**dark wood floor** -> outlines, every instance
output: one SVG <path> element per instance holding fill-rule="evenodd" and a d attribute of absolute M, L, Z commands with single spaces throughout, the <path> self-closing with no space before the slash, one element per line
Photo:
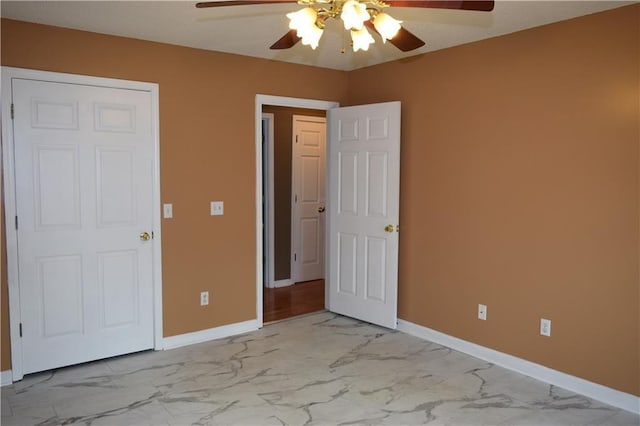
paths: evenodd
<path fill-rule="evenodd" d="M 263 322 L 266 323 L 308 313 L 324 310 L 325 296 L 324 280 L 317 280 L 300 283 L 285 287 L 273 289 L 268 288 L 264 288 L 263 311 Z"/>

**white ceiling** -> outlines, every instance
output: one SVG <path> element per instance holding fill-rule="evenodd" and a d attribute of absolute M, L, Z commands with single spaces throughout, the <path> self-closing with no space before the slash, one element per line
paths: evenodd
<path fill-rule="evenodd" d="M 329 22 L 319 46 L 315 51 L 299 43 L 289 50 L 271 51 L 268 47 L 288 31 L 286 13 L 301 8 L 295 4 L 258 5 L 196 9 L 194 1 L 1 1 L 1 16 L 7 18 L 185 46 L 342 70 L 350 70 L 513 32 L 520 30 L 627 5 L 634 1 L 542 1 L 498 0 L 493 12 L 481 12 L 408 8 L 388 8 L 388 13 L 404 22 L 403 26 L 426 42 L 426 46 L 411 52 L 403 53 L 390 44 L 382 44 L 378 39 L 368 52 L 352 52 L 349 48 L 349 36 L 338 21 Z M 344 43 L 347 48 L 345 53 L 339 53 Z"/>

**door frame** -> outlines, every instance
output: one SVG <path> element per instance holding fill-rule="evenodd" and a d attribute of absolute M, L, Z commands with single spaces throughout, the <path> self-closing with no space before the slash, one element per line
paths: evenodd
<path fill-rule="evenodd" d="M 7 254 L 8 297 L 12 366 L 11 364 L 12 381 L 23 379 L 22 350 L 20 334 L 20 299 L 18 269 L 18 239 L 14 223 L 16 215 L 16 200 L 13 121 L 11 117 L 12 91 L 12 79 L 17 78 L 51 82 L 134 90 L 151 92 L 151 112 L 153 153 L 152 200 L 152 229 L 154 236 L 152 240 L 153 320 L 154 350 L 163 349 L 162 312 L 162 270 L 161 247 L 161 217 L 159 139 L 159 86 L 155 83 L 151 83 L 36 70 L 2 66 L 2 103 L 1 107 L 2 127 L 2 159 L 4 192 L 5 228 Z"/>
<path fill-rule="evenodd" d="M 301 98 L 284 97 L 280 96 L 257 94 L 255 100 L 255 120 L 254 124 L 255 132 L 255 160 L 256 192 L 255 196 L 256 216 L 256 315 L 258 329 L 263 326 L 263 240 L 262 189 L 263 181 L 262 134 L 262 110 L 264 105 L 280 106 L 321 110 L 326 111 L 340 106 L 338 102 Z M 325 254 L 325 279 L 326 281 L 328 266 L 327 257 Z M 325 307 L 328 306 L 328 299 L 325 297 Z M 325 296 L 327 295 L 327 286 L 325 280 Z M 326 193 L 328 194 L 330 188 L 326 187 Z M 325 227 L 325 235 L 328 228 L 329 227 Z"/>
<path fill-rule="evenodd" d="M 275 258 L 274 209 L 273 201 L 274 193 L 274 123 L 274 113 L 262 113 L 262 123 L 267 125 L 262 130 L 264 143 L 262 149 L 263 196 L 266 200 L 262 199 L 266 206 L 262 205 L 264 214 L 265 214 L 263 226 L 263 238 L 266 238 L 266 244 L 262 246 L 264 251 L 263 255 L 264 259 L 263 272 L 267 274 L 266 279 L 263 283 L 267 288 L 276 288 L 278 285 L 275 279 Z"/>

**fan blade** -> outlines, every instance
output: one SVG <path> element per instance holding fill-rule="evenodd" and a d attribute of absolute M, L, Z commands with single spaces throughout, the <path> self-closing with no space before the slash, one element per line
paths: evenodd
<path fill-rule="evenodd" d="M 397 34 L 393 38 L 388 41 L 402 51 L 406 52 L 417 49 L 425 45 L 425 42 L 407 30 L 405 28 L 401 27 Z"/>
<path fill-rule="evenodd" d="M 290 30 L 282 37 L 271 46 L 270 49 L 275 50 L 283 49 L 287 49 L 292 47 L 302 39 L 297 36 L 297 30 Z"/>
<path fill-rule="evenodd" d="M 230 0 L 228 1 L 214 1 L 200 2 L 196 3 L 196 8 L 208 8 L 212 7 L 233 6 L 252 5 L 265 4 L 288 3 L 297 3 L 297 0 Z"/>
<path fill-rule="evenodd" d="M 391 39 L 387 41 L 392 44 L 403 52 L 407 52 L 421 47 L 425 45 L 425 42 L 407 30 L 403 27 L 400 27 L 400 29 L 396 35 Z M 366 21 L 365 24 L 369 29 L 379 34 L 374 25 L 371 21 Z"/>
<path fill-rule="evenodd" d="M 404 7 L 425 8 L 448 9 L 468 10 L 477 11 L 492 11 L 494 8 L 494 1 L 490 0 L 466 0 L 462 1 L 436 0 L 385 0 L 385 3 L 392 7 Z"/>

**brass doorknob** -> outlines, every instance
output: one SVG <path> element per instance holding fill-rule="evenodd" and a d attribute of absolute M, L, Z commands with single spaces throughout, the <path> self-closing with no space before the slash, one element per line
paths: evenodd
<path fill-rule="evenodd" d="M 325 211 L 325 207 L 323 206 L 320 207 L 318 207 L 317 210 L 320 214 L 321 213 Z"/>
<path fill-rule="evenodd" d="M 386 232 L 391 233 L 394 231 L 394 226 L 392 224 L 388 224 L 384 229 Z"/>
<path fill-rule="evenodd" d="M 151 239 L 151 235 L 147 232 L 144 232 L 140 233 L 140 240 L 145 241 L 147 241 Z"/>

